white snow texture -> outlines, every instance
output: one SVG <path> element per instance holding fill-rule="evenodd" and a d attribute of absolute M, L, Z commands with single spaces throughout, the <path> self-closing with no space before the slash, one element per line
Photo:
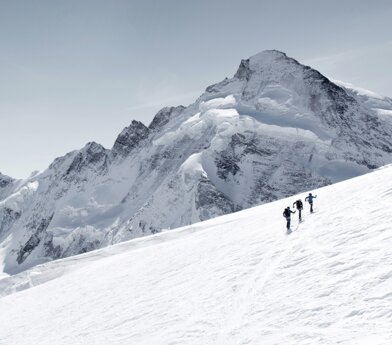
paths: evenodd
<path fill-rule="evenodd" d="M 339 87 L 316 71 L 277 51 L 264 51 L 242 62 L 233 77 L 211 86 L 191 105 L 161 109 L 148 128 L 140 122 L 134 121 L 120 133 L 111 150 L 93 142 L 54 161 L 46 171 L 32 174 L 28 179 L 19 181 L 0 174 L 0 264 L 4 275 L 13 275 L 41 263 L 86 252 L 131 239 L 190 224 L 258 205 L 366 173 L 381 166 L 392 163 L 392 117 L 387 114 L 392 108 L 391 100 L 369 92 L 354 90 L 352 86 Z"/>
<path fill-rule="evenodd" d="M 320 345 L 350 344 L 383 345 L 392 344 L 392 239 L 390 210 L 392 201 L 392 167 L 386 167 L 375 172 L 313 191 L 317 195 L 314 214 L 309 214 L 309 207 L 305 204 L 304 221 L 298 225 L 297 214 L 293 215 L 292 233 L 287 236 L 282 211 L 299 197 L 304 199 L 306 193 L 178 229 L 126 242 L 88 253 L 40 265 L 17 275 L 0 280 L 0 344 L 13 345 L 32 344 L 49 345 L 110 344 L 189 345 L 228 344 L 245 345 L 279 345 L 283 344 Z"/>

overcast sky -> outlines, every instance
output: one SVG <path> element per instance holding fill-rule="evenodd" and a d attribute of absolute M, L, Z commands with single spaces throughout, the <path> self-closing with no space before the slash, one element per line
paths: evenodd
<path fill-rule="evenodd" d="M 110 148 L 119 132 L 135 118 L 147 124 L 162 106 L 192 103 L 209 85 L 234 74 L 241 60 L 265 49 L 278 49 L 332 78 L 343 80 L 385 95 L 392 96 L 392 20 L 392 1 L 334 0 L 285 1 L 239 0 L 105 0 L 0 0 L 0 172 L 18 178 L 27 177 L 32 170 L 44 170 L 56 157 L 83 146 L 89 141 L 96 141 Z"/>

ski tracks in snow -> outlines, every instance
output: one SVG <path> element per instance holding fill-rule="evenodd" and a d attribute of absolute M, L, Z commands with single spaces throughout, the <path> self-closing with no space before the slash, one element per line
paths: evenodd
<path fill-rule="evenodd" d="M 390 178 L 392 170 L 388 169 L 318 190 L 320 211 L 313 215 L 304 212 L 305 222 L 296 229 L 297 219 L 293 220 L 294 231 L 288 237 L 285 232 L 281 211 L 293 198 L 246 210 L 185 228 L 130 242 L 43 266 L 30 277 L 17 277 L 36 287 L 0 298 L 0 324 L 7 325 L 7 329 L 0 328 L 0 343 L 15 345 L 24 344 L 26 339 L 35 344 L 109 344 L 216 345 L 278 345 L 282 344 L 321 345 L 380 345 L 391 344 L 392 300 L 392 240 L 390 211 L 392 183 Z M 67 274 L 58 274 L 60 267 Z"/>
<path fill-rule="evenodd" d="M 269 280 L 273 277 L 280 265 L 290 254 L 303 238 L 305 232 L 298 233 L 300 223 L 298 223 L 294 231 L 288 236 L 285 234 L 279 239 L 274 240 L 286 243 L 277 249 L 273 242 L 271 248 L 262 260 L 256 265 L 241 289 L 234 296 L 235 300 L 232 304 L 221 330 L 218 335 L 216 344 L 238 344 L 236 337 L 237 330 L 240 330 L 244 323 L 244 318 L 252 306 L 253 300 L 262 298 L 264 289 Z M 264 248 L 261 244 L 259 248 Z"/>

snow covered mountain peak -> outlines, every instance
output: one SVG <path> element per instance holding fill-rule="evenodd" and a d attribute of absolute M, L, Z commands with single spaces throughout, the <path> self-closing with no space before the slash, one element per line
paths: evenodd
<path fill-rule="evenodd" d="M 203 99 L 211 99 L 214 94 L 221 96 L 223 95 L 234 94 L 244 102 L 251 103 L 252 106 L 257 106 L 261 98 L 261 103 L 269 102 L 268 99 L 272 100 L 276 105 L 282 106 L 288 103 L 291 106 L 297 107 L 298 111 L 313 110 L 317 111 L 317 107 L 322 101 L 327 102 L 352 103 L 356 100 L 346 93 L 344 89 L 333 83 L 319 72 L 307 66 L 302 65 L 296 60 L 279 51 L 273 50 L 266 50 L 251 57 L 245 60 L 242 60 L 238 69 L 233 78 L 224 80 L 207 88 Z"/>
<path fill-rule="evenodd" d="M 4 199 L 8 194 L 11 189 L 13 184 L 15 181 L 14 179 L 8 176 L 1 173 L 0 174 L 0 201 Z"/>
<path fill-rule="evenodd" d="M 209 87 L 194 103 L 188 106 L 166 107 L 158 112 L 148 127 L 139 121 L 133 121 L 118 136 L 110 150 L 92 141 L 82 148 L 55 159 L 48 169 L 23 181 L 12 181 L 4 177 L 1 181 L 9 187 L 0 188 L 0 200 L 7 198 L 7 203 L 0 204 L 0 243 L 7 243 L 3 251 L 5 271 L 12 274 L 32 266 L 36 263 L 69 256 L 133 238 L 189 224 L 271 201 L 362 174 L 386 164 L 392 163 L 392 122 L 373 108 L 374 104 L 388 107 L 389 99 L 375 99 L 370 95 L 364 96 L 331 81 L 317 71 L 306 66 L 278 51 L 265 51 L 242 61 L 235 75 Z"/>
<path fill-rule="evenodd" d="M 0 188 L 4 187 L 13 181 L 13 179 L 12 178 L 8 176 L 3 174 L 0 171 Z"/>
<path fill-rule="evenodd" d="M 99 144 L 95 142 L 90 142 L 84 146 L 75 156 L 72 162 L 65 173 L 68 175 L 72 173 L 75 174 L 81 173 L 82 169 L 90 167 L 93 165 L 98 165 L 103 166 L 107 165 L 108 161 L 107 160 L 109 151 Z"/>
<path fill-rule="evenodd" d="M 184 106 L 180 105 L 181 106 L 171 107 L 165 107 L 162 109 L 157 113 L 152 121 L 149 126 L 149 129 L 154 130 L 162 130 L 162 129 L 173 117 L 177 117 L 180 113 L 186 109 Z"/>
<path fill-rule="evenodd" d="M 287 56 L 286 53 L 276 50 L 266 50 L 252 56 L 249 58 L 241 61 L 240 68 L 244 65 L 248 64 L 250 69 L 254 71 L 270 68 L 277 69 L 281 68 L 286 65 L 295 64 L 299 64 L 297 61 Z"/>
<path fill-rule="evenodd" d="M 149 129 L 142 122 L 133 120 L 131 124 L 122 131 L 117 138 L 113 146 L 112 151 L 113 155 L 115 156 L 119 155 L 123 157 L 129 155 L 132 150 L 136 147 L 145 139 L 146 139 L 149 133 Z"/>
<path fill-rule="evenodd" d="M 262 60 L 264 61 L 268 59 L 274 60 L 277 59 L 282 59 L 286 58 L 289 59 L 293 59 L 287 57 L 287 54 L 281 51 L 274 49 L 270 49 L 268 50 L 264 50 L 250 57 L 249 60 L 255 61 L 258 60 Z"/>
<path fill-rule="evenodd" d="M 376 147 L 380 152 L 376 155 L 371 154 L 364 157 L 352 156 L 351 160 L 371 168 L 379 166 L 379 157 L 390 151 L 391 141 L 387 135 L 391 130 L 391 122 L 382 117 L 369 108 L 370 101 L 359 97 L 349 90 L 334 83 L 317 71 L 289 57 L 284 53 L 272 50 L 259 53 L 248 59 L 242 61 L 237 72 L 233 78 L 224 80 L 219 83 L 209 86 L 201 97 L 199 101 L 208 102 L 230 96 L 234 97 L 236 104 L 232 107 L 241 115 L 251 116 L 261 123 L 289 128 L 294 128 L 312 132 L 322 141 L 329 142 L 334 146 L 350 146 L 354 148 L 362 140 L 362 147 Z M 382 136 L 386 139 L 387 143 L 377 135 L 372 134 L 375 127 L 384 132 Z"/>
<path fill-rule="evenodd" d="M 246 59 L 242 60 L 238 69 L 234 76 L 240 79 L 249 79 L 251 74 L 258 74 L 261 81 L 275 80 L 276 81 L 280 78 L 289 73 L 303 73 L 311 68 L 300 64 L 297 60 L 287 56 L 284 52 L 276 50 L 265 50 Z"/>

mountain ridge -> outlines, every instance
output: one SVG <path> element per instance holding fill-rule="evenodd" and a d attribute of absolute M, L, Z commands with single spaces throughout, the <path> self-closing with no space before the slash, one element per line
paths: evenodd
<path fill-rule="evenodd" d="M 351 90 L 335 84 L 320 73 L 279 51 L 266 51 L 242 61 L 233 77 L 212 85 L 190 106 L 166 107 L 160 110 L 148 126 L 134 120 L 117 137 L 111 150 L 93 142 L 54 160 L 47 170 L 24 181 L 9 180 L 7 189 L 0 186 L 0 240 L 6 248 L 3 252 L 4 270 L 11 275 L 38 263 L 76 254 L 152 233 L 189 224 L 264 203 L 362 174 L 392 162 L 392 123 L 372 107 L 375 103 L 370 96 L 366 99 L 360 97 Z M 387 100 L 376 105 L 388 106 Z"/>

